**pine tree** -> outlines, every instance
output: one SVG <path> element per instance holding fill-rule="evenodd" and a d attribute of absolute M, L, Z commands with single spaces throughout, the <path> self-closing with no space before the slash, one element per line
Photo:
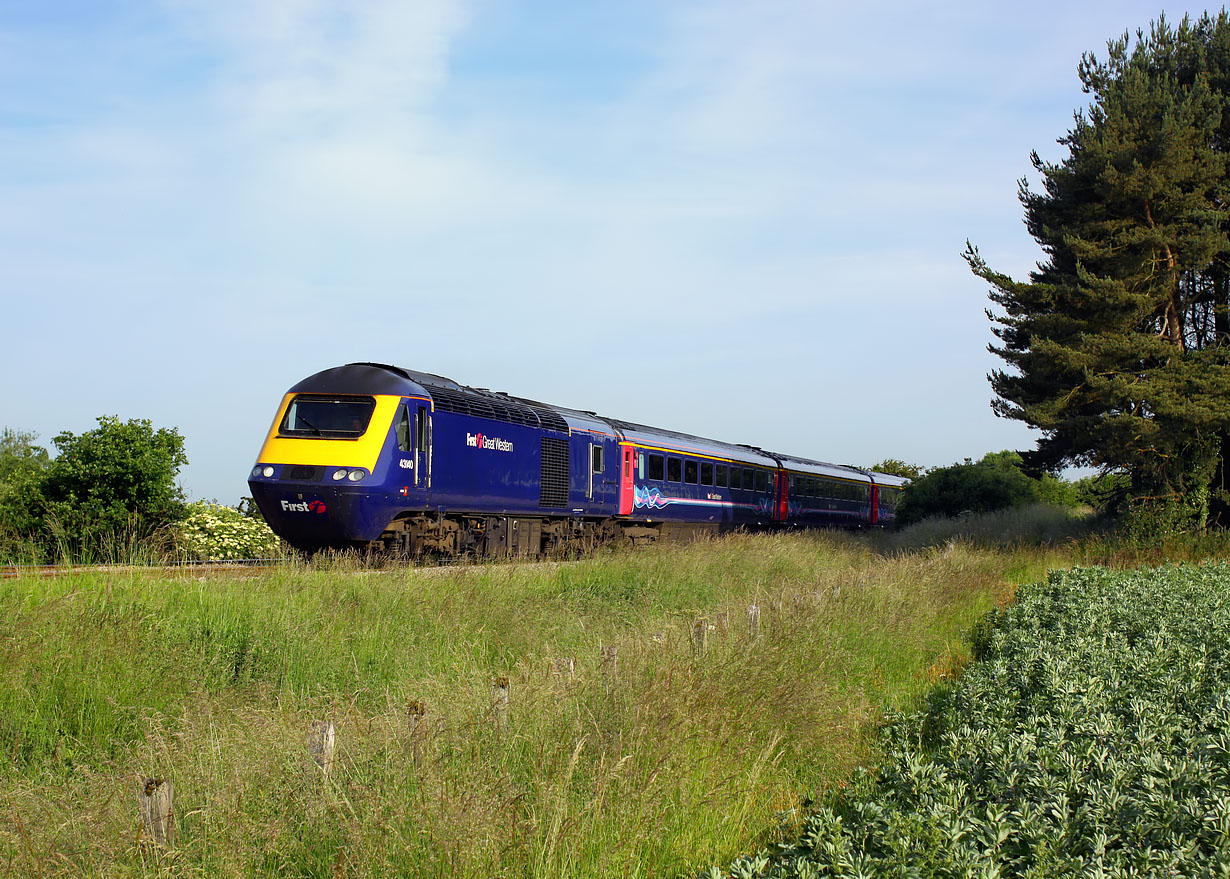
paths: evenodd
<path fill-rule="evenodd" d="M 1203 525 L 1208 498 L 1230 426 L 1230 323 L 1227 319 L 1230 235 L 1227 219 L 1227 146 L 1230 142 L 1230 21 L 1224 13 L 1171 28 L 1163 17 L 1132 44 L 1127 35 L 1110 43 L 1105 63 L 1086 53 L 1077 70 L 1091 102 L 1062 141 L 1069 155 L 1056 165 L 1031 156 L 1043 186 L 1039 193 L 1020 183 L 1027 228 L 1046 254 L 1026 283 L 991 270 L 971 245 L 965 255 L 974 273 L 992 284 L 991 299 L 1003 313 L 988 312 L 1000 344 L 989 346 L 1009 367 L 990 374 L 996 413 L 1041 429 L 1042 437 L 1026 462 L 1036 470 L 1053 470 L 1068 463 L 1130 473 L 1134 496 L 1184 510 L 1187 520 Z"/>

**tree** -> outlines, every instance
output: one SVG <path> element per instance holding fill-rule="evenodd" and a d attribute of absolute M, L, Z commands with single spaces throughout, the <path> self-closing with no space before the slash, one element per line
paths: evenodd
<path fill-rule="evenodd" d="M 1225 208 L 1228 192 L 1226 144 L 1230 144 L 1230 20 L 1225 12 L 1171 29 L 1163 17 L 1132 44 L 1127 35 L 1110 43 L 1105 63 L 1086 53 L 1077 69 L 1085 91 L 1093 96 L 1088 112 L 1076 114 L 1074 127 L 1062 141 L 1069 155 L 1056 165 L 1031 156 L 1042 181 L 1041 193 L 1020 182 L 1027 227 L 1046 255 L 1025 283 L 990 269 L 973 246 L 964 254 L 973 272 L 992 285 L 990 297 L 1003 314 L 987 311 L 1000 344 L 989 346 L 1009 367 L 990 374 L 996 414 L 1022 421 L 1043 432 L 1035 450 L 1023 456 L 1029 469 L 1052 472 L 1069 463 L 1129 474 L 1135 498 L 1184 508 L 1187 523 L 1203 526 L 1221 451 L 1230 433 L 1230 237 Z"/>
<path fill-rule="evenodd" d="M 38 506 L 40 498 L 39 482 L 50 461 L 47 449 L 34 444 L 38 434 L 5 427 L 0 435 L 0 534 L 11 536 L 26 535 L 38 527 L 38 516 L 33 512 Z"/>
<path fill-rule="evenodd" d="M 182 438 L 175 429 L 154 429 L 148 420 L 121 421 L 115 417 L 98 417 L 98 427 L 79 436 L 67 431 L 57 435 L 53 441 L 60 454 L 50 463 L 40 484 L 44 522 L 54 523 L 60 532 L 60 540 L 78 553 L 96 553 L 100 543 L 115 537 L 143 539 L 159 528 L 182 519 L 186 514 L 182 489 L 175 483 L 179 469 L 187 463 Z"/>
<path fill-rule="evenodd" d="M 889 458 L 884 460 L 868 469 L 875 472 L 907 478 L 912 480 L 918 478 L 924 474 L 925 468 L 921 466 L 907 463 L 901 460 Z"/>

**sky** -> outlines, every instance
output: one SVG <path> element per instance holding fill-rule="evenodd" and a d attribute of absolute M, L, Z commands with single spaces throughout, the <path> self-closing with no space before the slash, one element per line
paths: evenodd
<path fill-rule="evenodd" d="M 1042 254 L 1024 229 L 1017 180 L 1031 178 L 1030 151 L 1057 162 L 1075 111 L 1087 105 L 1075 72 L 1083 51 L 1105 56 L 1106 40 L 1205 7 L 1057 0 L 1027 3 L 786 0 L 668 0 L 579 3 L 496 0 L 0 0 L 0 426 L 35 432 L 46 447 L 59 432 L 92 430 L 101 415 L 145 419 L 183 434 L 190 464 L 179 475 L 188 497 L 237 504 L 283 392 L 308 374 L 352 361 L 386 362 L 533 399 L 820 460 L 868 466 L 889 457 L 932 467 L 1006 448 L 1032 448 L 1037 433 L 992 414 L 987 373 L 996 368 L 986 289 L 960 258 L 969 239 L 993 268 L 1024 278 Z"/>

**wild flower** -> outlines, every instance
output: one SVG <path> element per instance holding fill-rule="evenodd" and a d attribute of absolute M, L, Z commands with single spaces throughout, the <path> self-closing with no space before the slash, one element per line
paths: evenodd
<path fill-rule="evenodd" d="M 275 557 L 282 555 L 281 542 L 264 521 L 243 516 L 238 510 L 210 501 L 202 501 L 190 505 L 189 514 L 179 527 L 178 544 L 182 552 L 189 558 L 203 560 L 231 560 Z"/>

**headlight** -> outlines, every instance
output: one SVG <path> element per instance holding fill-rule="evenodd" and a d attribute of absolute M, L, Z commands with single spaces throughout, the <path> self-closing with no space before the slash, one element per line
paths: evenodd
<path fill-rule="evenodd" d="M 339 481 L 343 479 L 347 476 L 347 470 L 343 469 L 337 469 L 332 475 L 332 479 L 335 481 Z"/>
<path fill-rule="evenodd" d="M 266 465 L 261 471 L 261 474 L 266 477 L 272 477 L 274 474 L 274 467 Z"/>
<path fill-rule="evenodd" d="M 362 480 L 366 476 L 366 472 L 361 469 L 355 469 L 350 472 L 348 477 L 350 481 L 355 482 Z"/>
<path fill-rule="evenodd" d="M 262 475 L 262 468 L 258 465 L 252 470 L 251 477 L 255 478 Z"/>

